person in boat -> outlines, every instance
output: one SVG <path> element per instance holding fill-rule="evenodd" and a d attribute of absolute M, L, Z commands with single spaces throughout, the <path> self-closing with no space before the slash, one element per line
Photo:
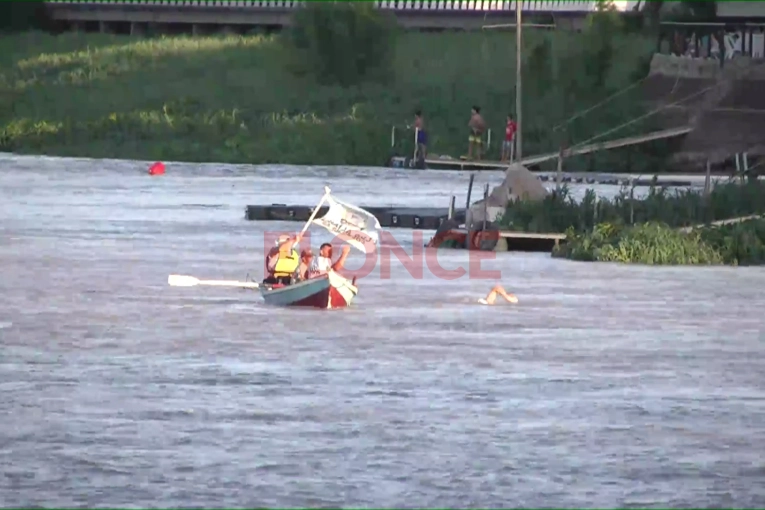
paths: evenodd
<path fill-rule="evenodd" d="M 332 263 L 333 249 L 330 243 L 323 243 L 320 248 L 318 257 L 313 258 L 308 271 L 308 278 L 311 278 L 325 274 L 331 270 L 338 271 L 344 267 L 344 264 L 350 250 L 350 246 L 346 244 L 342 248 L 342 253 L 335 262 Z"/>
<path fill-rule="evenodd" d="M 300 281 L 304 280 L 308 278 L 308 271 L 310 267 L 311 263 L 313 259 L 313 254 L 310 249 L 306 249 L 301 252 L 300 257 L 300 263 L 297 271 L 295 274 L 295 280 Z"/>
<path fill-rule="evenodd" d="M 292 283 L 294 273 L 298 270 L 300 262 L 299 255 L 294 246 L 299 242 L 301 236 L 297 235 L 293 237 L 285 234 L 281 234 L 276 242 L 276 246 L 270 250 L 266 258 L 266 268 L 268 275 L 263 281 L 263 283 L 288 285 Z"/>
<path fill-rule="evenodd" d="M 503 287 L 499 285 L 495 285 L 486 296 L 485 298 L 481 298 L 477 301 L 481 304 L 487 305 L 491 305 L 495 304 L 498 295 L 504 298 L 507 302 L 515 304 L 519 302 L 517 298 L 514 294 L 507 293 Z"/>
<path fill-rule="evenodd" d="M 480 106 L 472 106 L 471 115 L 468 125 L 470 131 L 468 151 L 467 159 L 472 159 L 474 156 L 477 161 L 481 159 L 482 144 L 483 144 L 482 136 L 486 128 L 486 124 L 480 113 Z"/>

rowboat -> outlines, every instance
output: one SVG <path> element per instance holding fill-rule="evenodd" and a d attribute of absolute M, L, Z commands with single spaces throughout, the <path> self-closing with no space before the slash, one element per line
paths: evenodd
<path fill-rule="evenodd" d="M 325 309 L 334 309 L 348 307 L 359 291 L 354 283 L 335 272 L 331 271 L 326 274 L 322 275 L 289 285 L 277 285 L 262 284 L 258 287 L 266 304 L 276 306 L 310 307 Z"/>
<path fill-rule="evenodd" d="M 348 307 L 358 293 L 358 289 L 355 285 L 355 278 L 351 281 L 332 270 L 325 274 L 289 285 L 260 283 L 251 281 L 221 280 L 203 280 L 193 276 L 181 275 L 168 275 L 168 285 L 176 287 L 210 286 L 227 287 L 235 287 L 251 289 L 259 289 L 266 304 L 277 306 L 302 307 L 310 307 L 324 309 L 335 309 Z"/>
<path fill-rule="evenodd" d="M 326 274 L 287 285 L 262 282 L 229 280 L 204 280 L 193 276 L 172 274 L 168 276 L 168 285 L 176 287 L 211 286 L 224 287 L 234 287 L 250 289 L 259 289 L 266 304 L 275 306 L 296 307 L 310 307 L 322 309 L 335 309 L 348 307 L 358 293 L 355 278 L 351 281 L 331 269 Z M 377 232 L 381 227 L 376 217 L 367 211 L 331 197 L 329 188 L 325 186 L 325 193 L 303 228 L 299 235 L 303 236 L 310 224 L 315 223 L 364 253 L 369 249 L 375 249 L 379 240 Z M 322 218 L 315 219 L 324 202 L 329 202 L 330 207 Z"/>

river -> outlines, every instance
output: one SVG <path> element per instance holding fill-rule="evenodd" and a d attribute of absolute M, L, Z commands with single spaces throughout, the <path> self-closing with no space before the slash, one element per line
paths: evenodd
<path fill-rule="evenodd" d="M 360 293 L 353 309 L 329 312 L 266 308 L 256 293 L 228 288 L 171 288 L 165 284 L 171 272 L 220 279 L 262 274 L 264 231 L 300 228 L 299 224 L 245 222 L 242 215 L 246 204 L 316 203 L 327 183 L 339 197 L 360 205 L 446 206 L 451 193 L 464 200 L 466 172 L 411 172 L 382 169 L 260 167 L 169 164 L 167 176 L 148 178 L 143 163 L 4 156 L 0 160 L 0 498 L 1 506 L 137 507 L 759 507 L 765 506 L 765 270 L 758 268 L 655 268 L 560 261 L 543 254 L 500 254 L 480 267 L 501 273 L 497 278 L 442 279 L 426 268 L 419 279 L 394 258 L 388 279 L 377 271 L 359 281 Z M 483 307 L 474 303 L 497 279 L 519 296 L 519 304 Z M 468 267 L 468 252 L 443 251 L 438 260 L 444 268 Z M 401 246 L 412 251 L 413 233 L 393 231 Z M 348 265 L 358 267 L 362 255 L 354 251 Z M 326 236 L 315 231 L 314 248 Z"/>

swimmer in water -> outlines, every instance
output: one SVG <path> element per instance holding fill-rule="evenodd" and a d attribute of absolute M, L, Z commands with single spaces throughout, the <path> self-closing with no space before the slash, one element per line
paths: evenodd
<path fill-rule="evenodd" d="M 514 304 L 518 303 L 518 299 L 515 295 L 507 293 L 503 287 L 499 285 L 495 285 L 485 297 L 478 300 L 479 303 L 485 305 L 491 305 L 495 304 L 498 295 L 502 296 L 507 302 Z"/>

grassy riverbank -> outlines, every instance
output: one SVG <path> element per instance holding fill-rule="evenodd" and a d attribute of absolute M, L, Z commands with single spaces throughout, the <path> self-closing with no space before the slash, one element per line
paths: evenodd
<path fill-rule="evenodd" d="M 715 185 L 707 197 L 695 189 L 685 189 L 670 191 L 665 188 L 655 187 L 650 188 L 648 195 L 642 198 L 635 198 L 632 189 L 624 188 L 612 199 L 599 197 L 589 189 L 582 200 L 575 200 L 565 187 L 557 194 L 551 194 L 545 200 L 537 202 L 519 201 L 510 204 L 499 223 L 502 228 L 516 231 L 546 233 L 574 233 L 579 234 L 591 232 L 600 224 L 623 225 L 634 225 L 658 222 L 673 228 L 685 227 L 754 214 L 765 214 L 765 184 L 762 180 L 743 183 L 735 182 Z"/>
<path fill-rule="evenodd" d="M 661 223 L 646 223 L 629 227 L 605 223 L 597 225 L 591 232 L 577 234 L 572 232 L 567 242 L 554 250 L 553 256 L 582 261 L 633 263 L 652 265 L 765 265 L 765 219 L 752 219 L 743 222 L 718 226 L 705 226 L 686 233 Z"/>
<path fill-rule="evenodd" d="M 598 198 L 590 189 L 581 201 L 574 200 L 564 187 L 560 194 L 550 196 L 540 202 L 518 201 L 510 204 L 499 222 L 503 229 L 530 232 L 549 232 L 566 233 L 568 240 L 554 251 L 554 256 L 575 260 L 649 264 L 654 265 L 692 265 L 715 264 L 750 265 L 765 264 L 765 184 L 761 180 L 743 183 L 735 182 L 715 186 L 707 197 L 695 190 L 668 191 L 663 188 L 652 188 L 645 198 L 635 198 L 629 189 L 624 189 L 613 199 Z M 714 222 L 757 215 L 762 217 L 735 223 L 717 226 L 709 225 Z"/>
<path fill-rule="evenodd" d="M 56 37 L 39 33 L 2 36 L 0 40 L 0 150 L 51 155 L 245 163 L 339 164 L 382 165 L 391 154 L 390 141 L 391 125 L 399 125 L 399 154 L 411 151 L 411 132 L 402 131 L 416 108 L 423 108 L 429 128 L 431 153 L 459 155 L 466 151 L 466 126 L 471 105 L 479 104 L 498 141 L 507 112 L 514 110 L 514 51 L 512 33 L 402 33 L 396 36 L 392 75 L 385 81 L 344 88 L 319 85 L 307 77 L 298 78 L 285 69 L 285 50 L 278 36 L 181 37 L 141 38 L 95 34 L 67 34 Z M 579 57 L 587 43 L 579 33 L 527 32 L 524 122 L 525 154 L 533 154 L 553 149 L 560 141 L 552 128 L 644 75 L 654 42 L 649 36 L 618 34 L 609 47 L 615 56 L 605 68 L 589 69 Z M 569 142 L 582 142 L 639 115 L 643 110 L 635 94 L 628 93 L 568 125 Z M 659 158 L 631 149 L 572 160 L 568 169 L 656 171 Z M 651 128 L 638 122 L 612 136 L 621 137 Z M 498 158 L 498 144 L 493 144 L 491 157 Z M 632 161 L 632 168 L 624 168 L 623 161 Z"/>

